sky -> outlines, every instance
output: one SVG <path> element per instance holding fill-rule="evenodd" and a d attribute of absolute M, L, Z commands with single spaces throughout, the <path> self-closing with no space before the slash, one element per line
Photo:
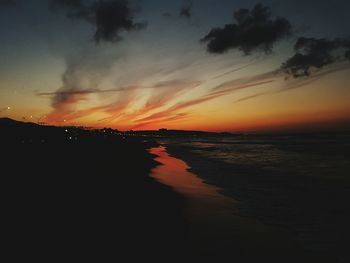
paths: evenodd
<path fill-rule="evenodd" d="M 350 128 L 350 2 L 346 0 L 321 1 L 281 0 L 252 1 L 248 0 L 87 0 L 0 0 L 0 117 L 10 117 L 15 119 L 57 125 L 75 125 L 101 128 L 110 127 L 121 130 L 175 129 L 242 132 L 342 130 Z"/>

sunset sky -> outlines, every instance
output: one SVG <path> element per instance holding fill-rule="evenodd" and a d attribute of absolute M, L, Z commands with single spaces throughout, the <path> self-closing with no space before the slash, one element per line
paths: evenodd
<path fill-rule="evenodd" d="M 162 0 L 137 0 L 133 1 L 111 0 L 100 1 L 68 0 L 0 0 L 0 117 L 59 125 L 81 125 L 93 127 L 110 127 L 122 130 L 137 130 L 162 128 L 219 131 L 277 131 L 350 129 L 350 0 L 323 0 L 317 1 L 293 0 L 271 1 L 227 0 Z"/>

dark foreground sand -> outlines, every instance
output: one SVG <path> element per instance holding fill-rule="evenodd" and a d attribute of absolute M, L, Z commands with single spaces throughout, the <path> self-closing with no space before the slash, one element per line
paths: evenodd
<path fill-rule="evenodd" d="M 1 214 L 1 234 L 3 242 L 2 251 L 6 252 L 6 262 L 21 262 L 25 261 L 44 262 L 84 262 L 88 260 L 94 262 L 140 262 L 138 260 L 158 262 L 183 262 L 186 248 L 186 226 L 182 215 L 183 199 L 168 188 L 149 177 L 150 170 L 157 165 L 152 156 L 145 150 L 151 146 L 138 138 L 131 139 L 107 135 L 102 132 L 91 132 L 69 129 L 67 134 L 64 128 L 44 127 L 12 124 L 0 122 L 1 168 L 1 193 L 2 197 Z"/>
<path fill-rule="evenodd" d="M 0 190 L 2 195 L 1 216 L 1 234 L 3 241 L 2 251 L 7 262 L 29 261 L 44 262 L 58 261 L 63 262 L 78 262 L 82 261 L 103 262 L 233 262 L 241 263 L 250 262 L 338 262 L 334 254 L 317 255 L 310 253 L 296 241 L 289 238 L 289 230 L 273 227 L 226 212 L 231 209 L 231 203 L 208 202 L 202 199 L 184 197 L 152 179 L 149 175 L 158 164 L 147 149 L 157 145 L 140 138 L 117 136 L 110 130 L 93 132 L 72 128 L 40 127 L 32 124 L 15 123 L 9 120 L 0 120 L 1 170 Z M 252 218 L 259 217 L 261 211 L 269 211 L 267 206 L 258 208 L 266 200 L 255 194 L 251 197 L 244 187 L 249 183 L 242 178 L 236 177 L 240 180 L 233 182 L 231 191 L 235 189 L 240 201 L 252 197 L 251 205 L 240 206 L 240 213 Z M 209 164 L 208 160 L 191 156 L 188 151 L 178 151 L 173 147 L 169 150 L 174 155 L 179 156 L 193 166 L 193 171 L 208 180 L 216 176 L 215 169 L 233 171 L 222 165 Z M 343 242 L 338 249 L 344 259 L 347 243 Z M 339 222 L 336 229 L 343 229 L 349 222 Z M 330 207 L 328 203 L 318 207 Z M 319 192 L 317 198 L 323 197 Z M 331 215 L 335 217 L 338 210 Z M 347 217 L 336 217 L 342 220 Z M 322 198 L 322 203 L 328 198 Z"/>

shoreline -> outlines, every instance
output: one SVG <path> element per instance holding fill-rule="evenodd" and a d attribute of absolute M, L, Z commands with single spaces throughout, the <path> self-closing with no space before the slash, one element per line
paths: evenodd
<path fill-rule="evenodd" d="M 2 155 L 2 166 L 4 173 L 1 178 L 1 186 L 4 203 L 2 211 L 3 215 L 3 237 L 6 241 L 5 249 L 11 254 L 13 261 L 19 261 L 23 254 L 29 259 L 48 261 L 53 260 L 65 261 L 68 257 L 74 261 L 88 260 L 105 261 L 117 261 L 125 257 L 132 261 L 137 261 L 140 255 L 147 259 L 159 262 L 170 255 L 168 262 L 182 262 L 186 254 L 186 242 L 187 238 L 186 223 L 183 217 L 183 198 L 168 187 L 157 182 L 149 176 L 151 170 L 159 164 L 154 159 L 146 150 L 155 143 L 141 138 L 125 138 L 100 131 L 90 131 L 60 127 L 43 127 L 35 125 L 19 124 L 4 125 L 0 123 Z"/>
<path fill-rule="evenodd" d="M 212 262 L 215 260 L 221 260 L 230 259 L 239 262 L 256 262 L 262 258 L 270 262 L 316 262 L 315 258 L 304 251 L 296 242 L 292 240 L 284 229 L 266 225 L 253 219 L 245 218 L 241 217 L 237 210 L 237 202 L 231 198 L 221 194 L 218 188 L 203 182 L 197 175 L 190 172 L 188 166 L 181 160 L 169 155 L 164 147 L 161 146 L 150 151 L 157 153 L 161 166 L 155 169 L 152 173 L 154 178 L 163 183 L 171 187 L 177 192 L 185 197 L 185 215 L 189 225 L 191 255 L 195 260 L 192 262 Z"/>
<path fill-rule="evenodd" d="M 335 258 L 328 254 L 305 249 L 305 244 L 290 238 L 292 231 L 288 226 L 305 226 L 304 217 L 298 218 L 297 222 L 284 221 L 290 214 L 284 212 L 294 212 L 292 205 L 299 205 L 306 200 L 305 209 L 316 203 L 316 208 L 334 209 L 336 215 L 348 199 L 340 193 L 328 192 L 330 185 L 320 184 L 312 200 L 303 191 L 314 185 L 314 179 L 300 180 L 271 177 L 266 175 L 259 177 L 253 175 L 257 170 L 247 170 L 195 154 L 189 149 L 178 144 L 167 143 L 167 150 L 170 155 L 168 165 L 175 165 L 180 162 L 180 170 L 175 170 L 174 179 L 178 173 L 184 173 L 212 189 L 220 188 L 219 192 L 240 201 L 232 203 L 228 197 L 211 200 L 211 194 L 196 197 L 181 194 L 151 177 L 151 172 L 163 165 L 149 150 L 160 145 L 154 138 L 116 136 L 111 130 L 88 131 L 72 127 L 44 127 L 36 125 L 11 122 L 10 124 L 0 123 L 3 169 L 8 172 L 1 177 L 5 206 L 3 210 L 8 248 L 15 256 L 19 249 L 30 258 L 63 259 L 72 255 L 77 260 L 94 258 L 100 260 L 126 256 L 132 260 L 142 254 L 144 258 L 156 261 L 178 262 L 212 262 L 220 258 L 231 258 L 239 262 L 256 262 L 262 258 L 271 262 L 335 262 Z M 344 222 L 337 222 L 337 232 L 348 224 L 344 216 Z M 290 199 L 296 189 L 300 190 L 298 199 Z M 347 242 L 343 242 L 344 248 L 338 247 L 340 253 L 344 253 Z M 335 207 L 329 205 L 338 200 L 344 200 Z M 317 221 L 313 221 L 318 228 L 324 226 Z M 276 217 L 276 211 L 285 217 Z M 341 191 L 341 185 L 333 188 Z M 302 188 L 294 188 L 306 183 Z"/>
<path fill-rule="evenodd" d="M 336 258 L 338 257 L 339 262 L 346 262 L 347 255 L 346 244 L 346 240 L 341 237 L 342 230 L 346 230 L 347 222 L 338 222 L 336 218 L 330 219 L 340 224 L 332 224 L 322 220 L 330 220 L 325 214 L 319 211 L 325 207 L 329 209 L 332 201 L 340 199 L 342 196 L 336 196 L 336 193 L 323 193 L 325 182 L 321 181 L 316 184 L 314 178 L 305 178 L 261 177 L 252 175 L 255 171 L 250 171 L 248 176 L 242 167 L 235 167 L 232 165 L 204 157 L 191 151 L 192 149 L 173 143 L 169 140 L 165 144 L 170 155 L 183 160 L 190 166 L 189 170 L 203 179 L 205 183 L 213 185 L 222 189 L 221 193 L 239 201 L 238 206 L 239 214 L 245 218 L 258 220 L 265 225 L 275 226 L 288 232 L 292 239 L 301 244 L 308 253 L 318 259 L 314 262 L 338 262 Z M 337 207 L 343 205 L 342 209 L 346 209 L 346 198 L 342 203 L 338 203 Z M 306 192 L 306 190 L 314 189 L 315 196 L 311 196 L 311 192 Z M 322 203 L 327 197 L 332 197 L 328 202 Z M 315 206 L 314 210 L 305 211 L 312 206 Z M 306 211 L 306 215 L 300 214 Z M 334 187 L 334 189 L 343 189 L 339 188 Z M 334 184 L 338 184 L 337 180 Z M 322 234 L 321 238 L 318 236 Z"/>

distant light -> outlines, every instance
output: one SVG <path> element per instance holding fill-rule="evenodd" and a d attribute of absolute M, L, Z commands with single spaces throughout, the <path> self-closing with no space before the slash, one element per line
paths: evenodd
<path fill-rule="evenodd" d="M 66 132 L 68 132 L 67 128 L 65 131 Z"/>
<path fill-rule="evenodd" d="M 72 137 L 69 137 L 70 140 L 72 140 Z"/>
<path fill-rule="evenodd" d="M 64 122 L 67 122 L 65 119 Z"/>
<path fill-rule="evenodd" d="M 31 118 L 33 118 L 32 114 L 30 117 Z"/>
<path fill-rule="evenodd" d="M 7 110 L 11 110 L 11 107 L 7 107 Z"/>

